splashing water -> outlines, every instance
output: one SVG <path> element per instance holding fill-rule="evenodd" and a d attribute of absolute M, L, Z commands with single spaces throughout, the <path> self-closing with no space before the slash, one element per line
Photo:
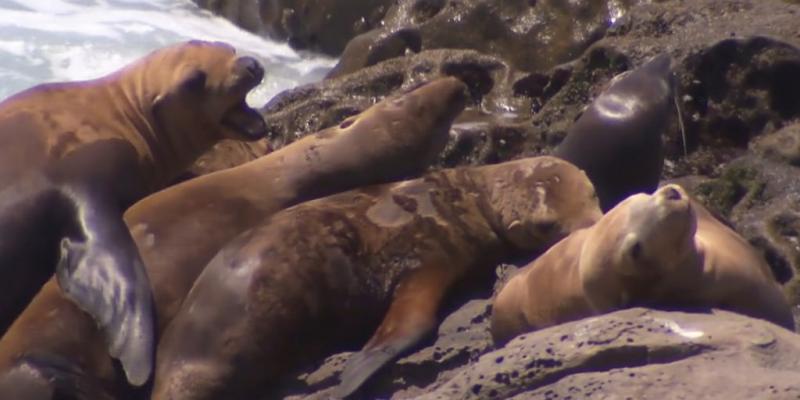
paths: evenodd
<path fill-rule="evenodd" d="M 119 68 L 157 48 L 191 39 L 216 40 L 227 42 L 235 46 L 240 53 L 252 55 L 262 62 L 267 72 L 263 83 L 250 94 L 247 101 L 254 106 L 261 106 L 270 98 L 281 91 L 301 84 L 320 80 L 336 60 L 322 56 L 297 53 L 286 45 L 268 40 L 240 29 L 225 19 L 200 9 L 189 0 L 0 0 L 0 99 L 42 82 L 83 80 L 99 77 Z"/>

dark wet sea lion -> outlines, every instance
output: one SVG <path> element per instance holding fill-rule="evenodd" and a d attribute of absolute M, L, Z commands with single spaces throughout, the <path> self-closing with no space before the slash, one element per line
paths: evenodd
<path fill-rule="evenodd" d="M 55 270 L 62 288 L 105 329 L 112 356 L 119 358 L 132 384 L 145 383 L 152 369 L 153 333 L 151 291 L 136 248 L 121 215 L 130 204 L 167 183 L 222 137 L 254 139 L 265 134 L 265 123 L 258 113 L 243 102 L 248 91 L 261 81 L 264 69 L 251 57 L 236 57 L 233 47 L 220 43 L 190 42 L 161 49 L 108 76 L 90 81 L 39 85 L 0 102 L 0 305 L 0 322 L 3 332 Z"/>
<path fill-rule="evenodd" d="M 630 306 L 703 307 L 717 307 L 764 319 L 793 330 L 794 322 L 788 301 L 763 258 L 747 241 L 715 218 L 698 202 L 690 198 L 679 185 L 666 185 L 652 195 L 640 194 L 629 197 L 609 212 L 592 227 L 575 232 L 551 248 L 512 278 L 499 293 L 494 302 L 491 329 L 496 343 L 503 343 L 521 333 Z"/>
<path fill-rule="evenodd" d="M 585 174 L 567 162 L 551 157 L 539 157 L 480 167 L 468 167 L 429 173 L 420 179 L 363 188 L 307 202 L 280 212 L 227 244 L 202 272 L 159 344 L 153 399 L 239 399 L 260 397 L 269 391 L 269 384 L 291 369 L 333 351 L 344 344 L 376 332 L 361 352 L 354 356 L 343 375 L 342 394 L 353 392 L 375 371 L 436 327 L 436 310 L 450 287 L 469 278 L 492 276 L 497 262 L 520 252 L 539 251 L 575 229 L 591 224 L 601 216 L 594 191 Z"/>
<path fill-rule="evenodd" d="M 455 78 L 444 78 L 383 101 L 338 125 L 308 136 L 259 159 L 235 168 L 206 175 L 168 188 L 137 203 L 126 212 L 125 216 L 144 260 L 153 289 L 159 325 L 163 326 L 172 318 L 195 279 L 215 253 L 230 239 L 278 210 L 305 200 L 364 185 L 421 173 L 445 144 L 452 121 L 465 106 L 466 86 Z M 55 281 L 47 283 L 0 341 L 0 374 L 11 373 L 26 366 L 25 357 L 30 353 L 69 361 L 85 375 L 114 385 L 113 366 L 102 345 L 102 338 L 89 317 L 64 297 Z"/>
<path fill-rule="evenodd" d="M 554 151 L 554 155 L 569 161 L 585 171 L 595 186 L 602 210 L 606 211 L 631 194 L 642 192 L 650 193 L 657 188 L 663 165 L 663 145 L 661 136 L 668 125 L 673 95 L 673 82 L 670 57 L 665 54 L 656 57 L 637 69 L 618 75 L 581 116 L 569 130 L 565 139 Z"/>

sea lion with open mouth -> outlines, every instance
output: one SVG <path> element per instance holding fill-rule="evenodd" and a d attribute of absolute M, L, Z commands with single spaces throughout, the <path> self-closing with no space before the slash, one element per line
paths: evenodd
<path fill-rule="evenodd" d="M 234 168 L 205 175 L 170 187 L 147 197 L 127 210 L 125 216 L 144 261 L 153 290 L 159 328 L 163 328 L 173 317 L 197 276 L 219 249 L 233 237 L 277 211 L 303 201 L 364 185 L 394 180 L 419 174 L 434 160 L 446 143 L 452 120 L 462 111 L 466 101 L 466 85 L 456 78 L 448 77 L 427 83 L 386 99 L 337 125 L 308 136 L 258 159 Z M 36 296 L 0 341 L 0 377 L 6 376 L 10 386 L 19 386 L 26 382 L 44 392 L 91 386 L 107 386 L 110 392 L 127 391 L 127 387 L 116 380 L 111 362 L 102 344 L 102 336 L 89 317 L 64 296 L 52 278 Z M 41 376 L 51 376 L 66 370 L 64 381 L 75 381 L 79 383 L 56 387 Z M 28 353 L 37 355 L 32 361 L 25 358 Z M 55 362 L 59 368 L 48 367 L 47 362 Z M 5 393 L 0 385 L 0 398 Z"/>
<path fill-rule="evenodd" d="M 0 305 L 0 328 L 3 332 L 54 271 L 64 292 L 92 316 L 105 333 L 112 357 L 119 358 L 130 382 L 142 385 L 152 372 L 153 342 L 153 316 L 151 291 L 140 256 L 122 217 L 126 208 L 149 193 L 163 187 L 221 138 L 256 139 L 266 134 L 266 126 L 260 114 L 246 105 L 244 96 L 263 79 L 264 70 L 253 57 L 237 56 L 234 48 L 226 44 L 194 41 L 157 50 L 115 73 L 91 81 L 42 84 L 0 102 Z"/>

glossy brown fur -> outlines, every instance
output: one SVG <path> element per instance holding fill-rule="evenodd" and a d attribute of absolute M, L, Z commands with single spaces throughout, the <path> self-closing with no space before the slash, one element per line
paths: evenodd
<path fill-rule="evenodd" d="M 243 102 L 248 91 L 260 82 L 264 70 L 251 57 L 236 57 L 233 47 L 220 43 L 188 42 L 159 50 L 111 75 L 92 81 L 44 84 L 15 95 L 0 103 L 0 305 L 0 331 L 4 331 L 55 270 L 70 297 L 93 315 L 108 333 L 111 353 L 122 360 L 131 381 L 141 385 L 149 374 L 152 350 L 152 306 L 149 285 L 134 244 L 121 218 L 125 208 L 145 195 L 165 185 L 218 140 L 225 138 L 254 139 L 266 133 L 263 119 Z"/>
<path fill-rule="evenodd" d="M 584 173 L 568 163 L 548 156 L 483 167 L 454 169 L 430 173 L 420 179 L 360 189 L 305 203 L 280 212 L 232 241 L 221 250 L 202 273 L 160 343 L 153 399 L 178 399 L 251 398 L 268 392 L 270 383 L 291 369 L 375 332 L 365 351 L 391 342 L 407 348 L 436 325 L 435 312 L 450 286 L 472 275 L 491 274 L 496 262 L 518 251 L 539 251 L 571 231 L 595 221 L 600 215 L 593 190 Z"/>
<path fill-rule="evenodd" d="M 666 185 L 650 196 L 642 194 L 631 196 L 609 212 L 593 227 L 572 233 L 514 276 L 500 292 L 494 302 L 491 329 L 496 343 L 504 343 L 519 334 L 573 320 L 632 306 L 694 307 L 717 307 L 768 320 L 791 329 L 794 325 L 791 310 L 782 291 L 762 257 L 740 236 L 716 219 L 698 202 L 690 198 L 682 188 L 676 185 Z"/>
<path fill-rule="evenodd" d="M 144 260 L 154 292 L 159 326 L 163 327 L 172 318 L 195 279 L 215 253 L 230 239 L 275 212 L 294 204 L 326 194 L 421 172 L 444 145 L 452 121 L 463 109 L 466 91 L 465 85 L 453 77 L 432 82 L 411 92 L 384 101 L 336 126 L 308 136 L 257 160 L 231 169 L 206 175 L 169 188 L 148 197 L 132 206 L 125 215 Z M 104 353 L 101 336 L 89 317 L 64 296 L 52 279 L 38 294 L 0 342 L 0 374 L 26 353 L 50 354 L 72 361 L 88 374 L 107 382 L 113 382 L 110 360 Z M 69 330 L 70 335 L 58 335 L 60 330 Z"/>

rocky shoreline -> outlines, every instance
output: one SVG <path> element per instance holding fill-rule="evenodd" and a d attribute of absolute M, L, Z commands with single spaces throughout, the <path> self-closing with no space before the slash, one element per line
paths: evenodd
<path fill-rule="evenodd" d="M 666 52 L 673 57 L 679 96 L 677 102 L 685 129 L 685 149 L 676 113 L 666 134 L 667 156 L 663 179 L 684 185 L 763 252 L 796 307 L 800 300 L 800 84 L 800 4 L 779 0 L 556 1 L 428 0 L 291 1 L 285 0 L 195 1 L 253 31 L 287 41 L 296 47 L 342 56 L 327 80 L 282 92 L 261 109 L 271 131 L 270 139 L 252 144 L 223 143 L 196 164 L 193 173 L 200 174 L 238 164 L 354 115 L 386 96 L 436 77 L 455 74 L 470 86 L 470 105 L 453 126 L 450 142 L 439 160 L 439 166 L 494 163 L 527 155 L 547 154 L 564 136 L 567 129 L 614 75 L 635 67 L 651 56 Z M 800 337 L 762 321 L 720 311 L 693 313 L 632 309 L 539 331 L 517 339 L 504 348 L 493 351 L 486 327 L 491 290 L 488 286 L 477 300 L 475 293 L 459 302 L 427 346 L 388 367 L 354 397 L 366 398 L 587 398 L 799 398 Z M 286 383 L 283 394 L 291 398 L 326 398 L 346 359 L 346 353 L 333 356 Z M 505 266 L 498 270 L 501 276 L 515 267 Z"/>

